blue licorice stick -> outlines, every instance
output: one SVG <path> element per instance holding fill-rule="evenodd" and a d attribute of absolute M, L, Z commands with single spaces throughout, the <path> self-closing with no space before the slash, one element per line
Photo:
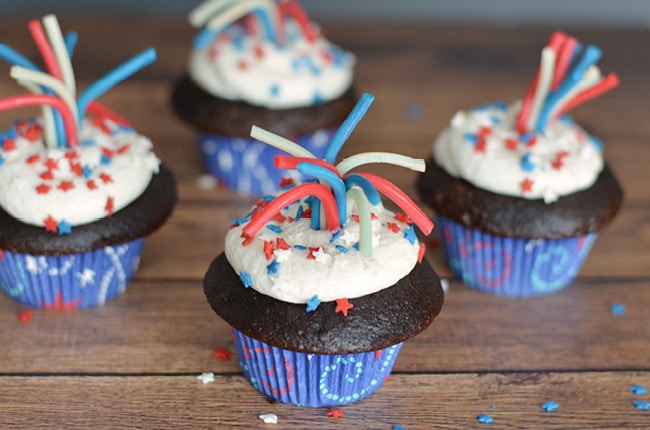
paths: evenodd
<path fill-rule="evenodd" d="M 336 158 L 336 157 L 344 144 L 358 123 L 363 117 L 374 100 L 374 96 L 365 92 L 359 100 L 351 112 L 332 138 L 326 150 L 323 159 L 333 164 Z"/>
<path fill-rule="evenodd" d="M 74 32 L 68 32 L 64 37 L 64 41 L 69 57 L 72 58 L 77 43 L 79 38 L 78 33 Z"/>
<path fill-rule="evenodd" d="M 370 204 L 377 205 L 381 202 L 381 198 L 378 191 L 372 183 L 366 178 L 360 174 L 355 173 L 347 176 L 344 180 L 345 186 L 346 184 L 346 189 L 350 189 L 354 185 L 358 186 L 363 192 L 366 196 Z"/>
<path fill-rule="evenodd" d="M 325 181 L 330 185 L 333 191 L 337 206 L 339 220 L 339 224 L 343 225 L 347 216 L 346 199 L 346 188 L 342 179 L 335 173 L 324 167 L 307 162 L 302 162 L 297 164 L 297 170 L 304 174 L 312 176 Z M 312 218 L 313 216 L 313 207 L 312 209 Z"/>

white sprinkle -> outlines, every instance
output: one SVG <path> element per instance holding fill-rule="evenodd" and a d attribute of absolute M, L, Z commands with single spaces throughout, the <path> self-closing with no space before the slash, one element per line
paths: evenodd
<path fill-rule="evenodd" d="M 441 279 L 441 285 L 444 293 L 446 294 L 449 290 L 449 281 L 446 279 Z"/>
<path fill-rule="evenodd" d="M 205 372 L 197 376 L 197 380 L 198 378 L 203 384 L 212 383 L 214 382 L 214 373 L 212 372 Z"/>
<path fill-rule="evenodd" d="M 263 415 L 259 415 L 259 418 L 265 422 L 263 423 L 277 424 L 278 420 L 278 419 L 277 415 L 273 414 L 261 414 Z"/>
<path fill-rule="evenodd" d="M 215 188 L 217 184 L 217 180 L 214 176 L 206 174 L 199 176 L 196 180 L 196 184 L 199 189 L 204 190 L 211 190 Z"/>

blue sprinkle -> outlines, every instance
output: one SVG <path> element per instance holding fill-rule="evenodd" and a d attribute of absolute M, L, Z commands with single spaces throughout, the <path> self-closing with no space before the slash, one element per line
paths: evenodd
<path fill-rule="evenodd" d="M 280 86 L 277 84 L 272 84 L 270 88 L 270 95 L 273 97 L 278 97 L 280 94 Z"/>
<path fill-rule="evenodd" d="M 532 172 L 535 168 L 535 164 L 531 162 L 530 157 L 531 159 L 532 153 L 530 152 L 526 152 L 521 158 L 521 169 L 527 172 Z"/>
<path fill-rule="evenodd" d="M 240 279 L 246 288 L 252 287 L 254 284 L 253 285 L 252 275 L 241 271 L 239 275 Z"/>
<path fill-rule="evenodd" d="M 475 144 L 478 142 L 478 136 L 475 134 L 469 133 L 465 133 L 464 136 L 464 138 L 470 142 L 470 143 Z"/>
<path fill-rule="evenodd" d="M 493 422 L 493 418 L 488 414 L 478 414 L 477 417 L 478 422 L 486 424 L 489 424 Z"/>
<path fill-rule="evenodd" d="M 574 120 L 568 115 L 565 114 L 560 116 L 559 119 L 563 122 L 570 125 L 570 124 L 574 124 Z"/>
<path fill-rule="evenodd" d="M 637 395 L 643 395 L 647 394 L 647 387 L 635 384 L 629 388 L 629 391 Z"/>
<path fill-rule="evenodd" d="M 396 424 L 393 425 L 393 430 L 405 430 L 405 426 L 404 428 L 403 426 Z"/>
<path fill-rule="evenodd" d="M 270 224 L 265 226 L 267 229 L 276 233 L 282 233 L 282 228 L 276 225 Z"/>
<path fill-rule="evenodd" d="M 95 140 L 91 139 L 86 139 L 88 140 L 84 140 L 82 143 L 83 146 L 93 146 L 97 144 L 97 142 Z"/>
<path fill-rule="evenodd" d="M 274 200 L 275 198 L 275 196 L 271 195 L 266 195 L 262 197 L 261 196 L 261 200 L 265 201 L 266 202 L 270 202 Z"/>
<path fill-rule="evenodd" d="M 242 217 L 244 218 L 239 218 L 232 221 L 232 225 L 236 225 L 237 226 L 242 224 L 248 221 L 248 217 Z"/>
<path fill-rule="evenodd" d="M 497 116 L 494 116 L 490 117 L 492 124 L 497 125 L 495 124 L 500 124 L 502 122 L 502 118 L 496 117 Z"/>
<path fill-rule="evenodd" d="M 474 107 L 473 111 L 479 111 L 486 110 L 494 108 L 501 110 L 505 110 L 507 109 L 507 105 L 508 104 L 503 101 L 496 101 L 498 102 L 493 102 L 484 104 Z"/>
<path fill-rule="evenodd" d="M 312 299 L 307 302 L 307 304 L 306 308 L 307 312 L 312 312 L 316 310 L 320 304 L 321 302 L 317 295 L 315 295 Z"/>
<path fill-rule="evenodd" d="M 551 400 L 542 404 L 541 407 L 547 412 L 551 412 L 559 408 L 559 404 L 556 402 L 552 400 Z"/>
<path fill-rule="evenodd" d="M 237 36 L 232 37 L 232 43 L 235 49 L 240 52 L 244 50 L 245 46 L 244 42 L 244 38 L 239 35 L 235 35 Z"/>
<path fill-rule="evenodd" d="M 316 91 L 314 92 L 313 103 L 315 105 L 320 105 L 324 104 L 325 100 L 324 99 L 318 91 Z"/>
<path fill-rule="evenodd" d="M 521 136 L 520 137 L 519 141 L 523 143 L 527 143 L 528 142 L 533 138 L 535 134 L 531 132 L 529 133 L 527 133 Z"/>
<path fill-rule="evenodd" d="M 111 157 L 105 156 L 107 155 L 102 154 L 100 158 L 100 164 L 105 165 L 109 165 L 111 162 Z"/>
<path fill-rule="evenodd" d="M 598 151 L 602 152 L 604 147 L 602 141 L 596 137 L 592 136 L 591 137 L 591 142 Z"/>
<path fill-rule="evenodd" d="M 357 251 L 361 250 L 360 249 L 360 244 L 361 243 L 357 242 L 356 243 L 352 245 L 352 249 L 353 248 Z"/>
<path fill-rule="evenodd" d="M 304 212 L 303 206 L 301 204 L 298 208 L 298 209 L 295 216 L 295 221 L 296 221 L 300 220 Z"/>
<path fill-rule="evenodd" d="M 294 59 L 292 62 L 291 66 L 294 71 L 298 71 L 301 67 L 302 66 L 302 62 L 298 59 Z"/>
<path fill-rule="evenodd" d="M 277 260 L 273 260 L 267 267 L 267 274 L 269 275 L 276 274 L 278 271 L 280 264 Z"/>
<path fill-rule="evenodd" d="M 5 160 L 1 155 L 0 158 L 0 166 L 4 164 Z"/>
<path fill-rule="evenodd" d="M 626 305 L 621 303 L 614 303 L 610 305 L 610 313 L 613 315 L 618 315 L 616 316 L 624 315 L 626 312 Z"/>
<path fill-rule="evenodd" d="M 348 252 L 348 248 L 342 245 L 336 245 L 335 248 L 341 252 L 343 253 L 347 253 Z"/>
<path fill-rule="evenodd" d="M 82 172 L 85 179 L 88 179 L 91 175 L 93 171 L 93 169 L 89 166 L 87 165 L 82 167 Z"/>
<path fill-rule="evenodd" d="M 417 122 L 422 121 L 425 117 L 425 110 L 423 106 L 417 103 L 409 103 L 404 106 L 403 113 L 403 117 L 408 121 L 413 122 Z"/>
<path fill-rule="evenodd" d="M 404 235 L 405 239 L 409 241 L 409 243 L 413 245 L 416 242 L 417 238 L 414 227 L 412 225 L 410 226 L 404 230 Z"/>
<path fill-rule="evenodd" d="M 633 403 L 636 409 L 647 411 L 645 410 L 650 410 L 650 402 L 641 400 L 634 400 Z"/>
<path fill-rule="evenodd" d="M 294 249 L 302 250 L 306 250 L 307 248 L 306 246 L 300 245 L 294 245 Z"/>
<path fill-rule="evenodd" d="M 332 234 L 332 236 L 329 242 L 329 243 L 333 243 L 335 241 L 341 236 L 342 232 L 340 229 L 338 230 Z"/>
<path fill-rule="evenodd" d="M 71 230 L 72 228 L 71 224 L 70 224 L 64 220 L 61 220 L 58 224 L 57 232 L 59 236 L 60 235 L 71 234 Z"/>
<path fill-rule="evenodd" d="M 496 408 L 496 405 L 492 405 L 491 408 L 492 410 L 496 410 L 497 406 Z"/>

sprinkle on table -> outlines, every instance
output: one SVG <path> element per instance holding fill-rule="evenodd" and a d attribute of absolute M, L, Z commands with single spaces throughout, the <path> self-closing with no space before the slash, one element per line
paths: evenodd
<path fill-rule="evenodd" d="M 231 356 L 231 352 L 227 349 L 222 347 L 218 347 L 213 349 L 213 358 L 224 361 L 229 360 Z"/>
<path fill-rule="evenodd" d="M 215 376 L 213 372 L 205 372 L 197 376 L 198 381 L 199 380 L 204 384 L 213 383 L 215 380 L 214 376 Z"/>
<path fill-rule="evenodd" d="M 327 413 L 328 417 L 330 417 L 334 419 L 338 419 L 344 417 L 344 413 L 342 409 L 343 408 L 337 407 L 333 408 L 330 408 L 328 412 Z"/>
<path fill-rule="evenodd" d="M 641 385 L 635 384 L 628 388 L 630 389 L 628 390 L 636 395 L 644 395 L 648 392 L 646 387 Z"/>
<path fill-rule="evenodd" d="M 613 315 L 620 316 L 625 314 L 626 312 L 626 305 L 621 303 L 612 303 L 610 306 L 610 313 Z"/>
<path fill-rule="evenodd" d="M 492 423 L 494 421 L 490 414 L 485 413 L 481 413 L 483 414 L 479 414 L 476 416 L 477 420 L 479 423 L 488 424 Z"/>
<path fill-rule="evenodd" d="M 21 310 L 23 311 L 19 311 L 16 315 L 17 319 L 22 323 L 26 323 L 31 322 L 33 318 L 34 312 L 33 310 Z"/>
<path fill-rule="evenodd" d="M 559 408 L 559 404 L 556 402 L 552 400 L 550 400 L 545 402 L 540 406 L 547 412 L 551 412 Z"/>
<path fill-rule="evenodd" d="M 277 424 L 278 420 L 278 419 L 277 415 L 273 414 L 262 414 L 258 417 L 266 424 Z"/>

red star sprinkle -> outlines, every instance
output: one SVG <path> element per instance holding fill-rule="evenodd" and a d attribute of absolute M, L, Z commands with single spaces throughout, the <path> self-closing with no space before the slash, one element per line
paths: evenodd
<path fill-rule="evenodd" d="M 323 50 L 320 54 L 321 57 L 324 61 L 327 64 L 331 63 L 333 59 L 333 56 L 331 52 L 327 50 Z"/>
<path fill-rule="evenodd" d="M 54 177 L 53 173 L 51 171 L 47 171 L 42 173 L 38 176 L 42 179 L 47 180 L 52 180 Z"/>
<path fill-rule="evenodd" d="M 353 308 L 354 308 L 354 305 L 350 303 L 349 302 L 347 298 L 342 298 L 344 299 L 337 299 L 336 301 L 336 305 L 335 312 L 337 313 L 341 313 L 345 316 L 347 317 L 348 315 L 348 311 Z"/>
<path fill-rule="evenodd" d="M 375 358 L 374 356 L 375 361 L 378 361 L 380 358 L 382 351 L 383 350 L 376 350 L 375 353 Z"/>
<path fill-rule="evenodd" d="M 70 189 L 74 189 L 75 187 L 74 183 L 71 181 L 62 181 L 57 188 L 65 192 L 69 191 Z"/>
<path fill-rule="evenodd" d="M 289 186 L 294 184 L 294 180 L 292 178 L 286 177 L 282 177 L 280 182 L 279 185 L 280 187 L 284 187 Z"/>
<path fill-rule="evenodd" d="M 44 221 L 46 231 L 54 233 L 57 233 L 58 229 L 58 222 L 50 215 L 48 215 L 48 216 Z"/>
<path fill-rule="evenodd" d="M 559 159 L 555 159 L 551 164 L 552 168 L 555 170 L 561 170 L 561 169 L 564 165 L 562 159 L 557 158 Z"/>
<path fill-rule="evenodd" d="M 478 136 L 483 138 L 491 134 L 492 129 L 489 127 L 484 126 L 479 128 Z"/>
<path fill-rule="evenodd" d="M 209 57 L 211 60 L 215 60 L 218 56 L 219 52 L 216 46 L 212 45 L 214 46 L 211 46 L 208 52 Z"/>
<path fill-rule="evenodd" d="M 58 170 L 59 166 L 59 161 L 54 159 L 48 158 L 44 163 L 48 170 Z"/>
<path fill-rule="evenodd" d="M 79 158 L 79 154 L 75 151 L 69 151 L 65 153 L 64 157 L 68 160 L 76 160 Z"/>
<path fill-rule="evenodd" d="M 265 55 L 265 53 L 263 47 L 259 45 L 257 45 L 256 47 L 255 45 L 254 51 L 255 57 L 259 60 L 263 59 Z"/>
<path fill-rule="evenodd" d="M 16 316 L 19 321 L 23 323 L 27 323 L 31 321 L 35 312 L 32 310 L 24 310 L 17 313 Z"/>
<path fill-rule="evenodd" d="M 34 164 L 41 160 L 39 155 L 33 155 L 29 157 L 28 157 L 26 161 L 26 163 L 30 164 Z"/>
<path fill-rule="evenodd" d="M 274 250 L 274 246 L 272 241 L 264 241 L 263 249 L 265 254 L 266 259 L 268 260 L 272 257 Z"/>
<path fill-rule="evenodd" d="M 404 223 L 410 223 L 410 218 L 403 213 L 399 212 L 397 212 L 394 218 L 398 221 Z"/>
<path fill-rule="evenodd" d="M 328 416 L 332 418 L 337 419 L 344 417 L 344 414 L 341 408 L 339 407 L 335 407 L 337 408 L 330 408 L 328 412 L 327 413 Z"/>
<path fill-rule="evenodd" d="M 521 183 L 520 185 L 522 194 L 528 192 L 532 192 L 533 182 L 533 181 L 527 178 L 525 178 Z"/>
<path fill-rule="evenodd" d="M 487 142 L 484 138 L 480 137 L 477 143 L 474 148 L 474 151 L 478 153 L 485 153 L 487 148 Z"/>
<path fill-rule="evenodd" d="M 130 144 L 128 144 L 121 147 L 117 150 L 117 153 L 121 155 L 127 152 L 130 148 Z"/>
<path fill-rule="evenodd" d="M 92 119 L 92 123 L 95 127 L 99 128 L 104 134 L 111 134 L 111 130 L 110 129 L 105 122 L 103 118 L 97 117 Z"/>
<path fill-rule="evenodd" d="M 312 210 L 311 208 L 308 208 L 303 211 L 302 218 L 311 218 Z"/>
<path fill-rule="evenodd" d="M 319 247 L 308 247 L 309 253 L 307 257 L 307 259 L 314 259 L 316 258 L 314 254 L 321 248 Z"/>
<path fill-rule="evenodd" d="M 276 240 L 276 248 L 279 249 L 283 250 L 287 250 L 291 248 L 291 246 L 287 244 L 287 242 L 282 238 L 278 237 Z"/>
<path fill-rule="evenodd" d="M 526 143 L 526 147 L 529 148 L 531 148 L 536 144 L 537 140 L 537 136 L 532 136 Z"/>
<path fill-rule="evenodd" d="M 114 156 L 114 151 L 111 150 L 107 148 L 101 148 L 101 151 L 103 155 L 110 158 Z"/>
<path fill-rule="evenodd" d="M 286 217 L 280 213 L 276 213 L 278 214 L 274 215 L 272 219 L 277 222 L 279 223 L 283 223 L 286 219 Z"/>
<path fill-rule="evenodd" d="M 423 259 L 426 249 L 426 245 L 421 243 L 418 252 L 418 263 L 421 263 Z"/>
<path fill-rule="evenodd" d="M 112 216 L 114 208 L 114 198 L 109 196 L 107 199 L 105 207 L 105 209 L 108 214 L 108 216 Z"/>
<path fill-rule="evenodd" d="M 91 179 L 86 182 L 87 189 L 94 190 L 98 188 L 94 180 Z"/>
<path fill-rule="evenodd" d="M 359 221 L 359 216 L 356 214 L 352 214 L 350 217 L 356 222 L 358 223 Z"/>
<path fill-rule="evenodd" d="M 213 358 L 224 361 L 230 359 L 231 355 L 231 353 L 228 349 L 224 348 L 214 348 L 213 353 Z"/>
<path fill-rule="evenodd" d="M 41 184 L 37 186 L 36 189 L 37 194 L 47 194 L 51 189 L 52 188 L 48 185 L 44 184 Z"/>
<path fill-rule="evenodd" d="M 387 221 L 386 225 L 389 230 L 395 233 L 399 232 L 400 230 L 400 228 L 396 223 L 388 222 Z"/>
<path fill-rule="evenodd" d="M 517 141 L 514 139 L 507 139 L 506 138 L 505 143 L 507 149 L 512 151 L 516 150 L 517 146 Z"/>
<path fill-rule="evenodd" d="M 4 140 L 2 147 L 3 150 L 8 152 L 16 149 L 15 139 L 11 139 L 7 137 L 5 137 Z"/>
<path fill-rule="evenodd" d="M 23 136 L 27 139 L 32 142 L 36 141 L 40 136 L 41 132 L 41 129 L 39 125 L 35 124 L 33 124 L 28 129 L 24 131 Z"/>
<path fill-rule="evenodd" d="M 83 169 L 80 163 L 70 163 L 70 171 L 76 175 L 79 176 L 83 176 Z"/>
<path fill-rule="evenodd" d="M 105 184 L 112 183 L 113 181 L 111 176 L 105 173 L 101 173 L 99 176 L 99 177 Z"/>
<path fill-rule="evenodd" d="M 247 63 L 243 60 L 238 63 L 238 67 L 240 71 L 247 71 L 248 67 L 249 67 Z"/>

